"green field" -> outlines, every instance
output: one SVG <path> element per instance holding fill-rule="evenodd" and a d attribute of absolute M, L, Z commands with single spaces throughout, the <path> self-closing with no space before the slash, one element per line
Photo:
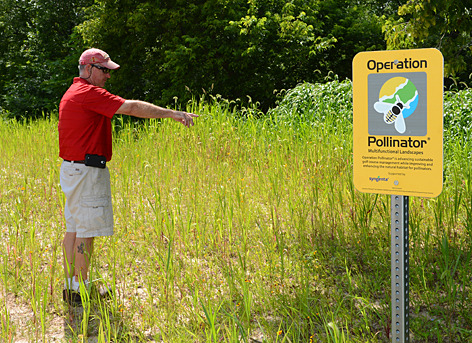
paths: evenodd
<path fill-rule="evenodd" d="M 302 85 L 284 94 L 278 108 L 262 115 L 255 106 L 232 111 L 232 103 L 216 97 L 188 103 L 188 110 L 201 115 L 190 130 L 170 120 L 129 122 L 119 118 L 115 120 L 114 155 L 110 164 L 115 220 L 115 236 L 96 239 L 91 278 L 113 286 L 115 297 L 100 301 L 93 293 L 83 311 L 68 308 L 62 301 L 63 276 L 61 243 L 64 231 L 64 200 L 59 183 L 57 113 L 35 121 L 0 121 L 0 341 L 5 342 L 330 342 L 390 342 L 390 196 L 358 193 L 352 184 L 352 112 L 351 83 L 334 81 L 321 85 Z M 412 342 L 472 342 L 471 274 L 472 198 L 470 127 L 472 92 L 468 91 L 445 94 L 444 190 L 437 199 L 410 197 L 410 326 Z"/>

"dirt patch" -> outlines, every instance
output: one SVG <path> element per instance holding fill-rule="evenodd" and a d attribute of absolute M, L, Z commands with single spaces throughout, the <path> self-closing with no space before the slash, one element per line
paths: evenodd
<path fill-rule="evenodd" d="M 17 343 L 28 343 L 32 341 L 42 341 L 42 328 L 40 315 L 36 316 L 30 304 L 25 302 L 20 298 L 9 292 L 9 294 L 0 294 L 0 302 L 5 305 L 6 310 L 0 313 L 3 321 L 8 322 L 9 329 L 6 333 L 11 337 L 11 341 Z M 82 324 L 84 312 L 83 307 L 69 307 L 64 304 L 64 310 L 61 314 L 52 307 L 47 316 L 47 323 L 44 324 L 45 330 L 44 334 L 48 342 L 63 342 L 70 341 L 74 336 L 74 332 L 78 332 Z M 90 319 L 89 323 L 90 335 L 86 342 L 91 343 L 99 342 L 96 335 L 98 332 L 95 321 Z"/>

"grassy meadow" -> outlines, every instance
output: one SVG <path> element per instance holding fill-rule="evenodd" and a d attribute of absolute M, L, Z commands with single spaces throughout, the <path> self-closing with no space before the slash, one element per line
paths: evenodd
<path fill-rule="evenodd" d="M 115 295 L 106 301 L 92 293 L 82 311 L 67 307 L 62 300 L 63 277 L 61 244 L 65 227 L 63 211 L 65 201 L 59 183 L 57 113 L 35 121 L 0 121 L 0 342 L 8 342 L 320 342 L 390 342 L 390 195 L 363 194 L 354 189 L 352 178 L 352 83 L 334 81 L 321 85 L 305 84 L 283 93 L 278 107 L 262 115 L 255 106 L 233 111 L 231 102 L 215 97 L 189 103 L 187 110 L 201 115 L 190 130 L 171 120 L 131 121 L 115 119 L 114 154 L 110 167 L 115 220 L 115 236 L 96 239 L 91 278 L 112 287 Z M 472 190 L 469 131 L 472 91 L 445 94 L 444 190 L 439 197 L 432 199 L 410 197 L 410 329 L 412 342 L 472 342 L 471 289 Z"/>

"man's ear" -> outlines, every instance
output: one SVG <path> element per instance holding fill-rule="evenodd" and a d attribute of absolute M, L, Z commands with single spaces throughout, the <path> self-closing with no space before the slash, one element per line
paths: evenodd
<path fill-rule="evenodd" d="M 92 66 L 89 64 L 87 64 L 83 66 L 79 66 L 79 75 L 80 77 L 88 79 L 91 75 L 92 70 L 91 72 Z"/>

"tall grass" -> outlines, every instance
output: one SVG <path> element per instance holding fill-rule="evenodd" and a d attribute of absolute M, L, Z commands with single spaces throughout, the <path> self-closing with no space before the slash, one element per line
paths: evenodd
<path fill-rule="evenodd" d="M 113 160 L 110 164 L 115 218 L 115 236 L 97 239 L 91 277 L 111 286 L 115 296 L 105 301 L 92 294 L 82 312 L 66 307 L 61 300 L 62 288 L 61 242 L 64 229 L 63 211 L 64 201 L 59 184 L 59 164 L 57 141 L 57 119 L 50 118 L 32 122 L 4 122 L 0 124 L 0 267 L 0 341 L 50 341 L 58 337 L 73 341 L 86 341 L 90 336 L 101 342 L 119 341 L 194 342 L 387 342 L 390 331 L 390 217 L 388 196 L 358 193 L 352 185 L 352 126 L 351 83 L 335 81 L 322 85 L 302 85 L 286 93 L 277 108 L 262 117 L 255 106 L 238 113 L 228 101 L 216 98 L 189 103 L 188 110 L 200 114 L 191 130 L 171 121 L 116 121 Z M 445 187 L 437 199 L 412 198 L 410 203 L 411 255 L 411 339 L 416 342 L 464 342 L 472 339 L 470 263 L 472 230 L 469 131 L 458 123 L 455 131 L 462 139 L 454 139 L 447 133 L 445 148 Z M 459 122 L 457 106 L 470 96 L 462 94 L 447 94 L 447 124 Z M 460 116 L 469 116 L 467 109 L 461 107 Z"/>

